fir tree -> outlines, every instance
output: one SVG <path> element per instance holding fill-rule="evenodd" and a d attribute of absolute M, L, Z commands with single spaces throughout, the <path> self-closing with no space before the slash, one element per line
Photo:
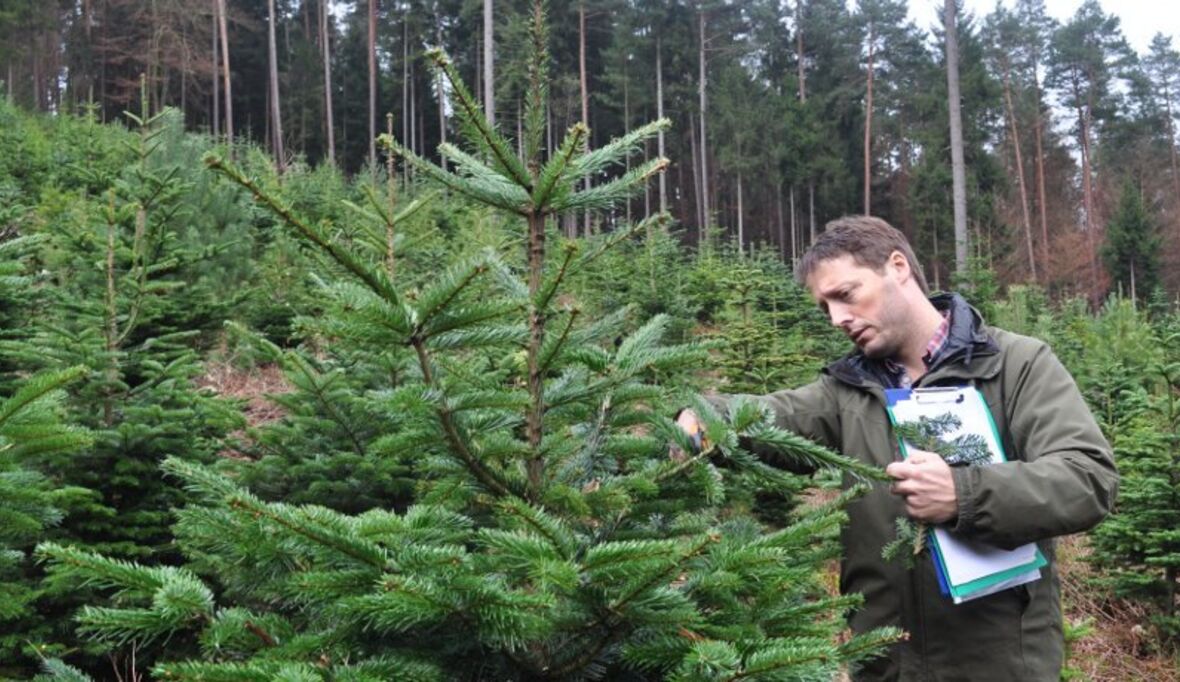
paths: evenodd
<path fill-rule="evenodd" d="M 1091 534 L 1092 548 L 1091 560 L 1105 570 L 1099 581 L 1114 588 L 1117 593 L 1142 599 L 1156 607 L 1152 618 L 1163 641 L 1173 649 L 1180 640 L 1180 535 L 1176 530 L 1180 523 L 1180 438 L 1180 319 L 1173 313 L 1162 318 L 1157 326 L 1158 342 L 1166 354 L 1155 367 L 1155 380 L 1147 387 L 1138 386 L 1122 393 L 1121 420 L 1109 429 L 1120 469 L 1120 485 L 1117 511 Z"/>
<path fill-rule="evenodd" d="M 1159 258 L 1162 245 L 1162 240 L 1144 202 L 1141 192 L 1131 181 L 1125 181 L 1123 185 L 1115 212 L 1107 224 L 1107 238 L 1102 250 L 1102 255 L 1108 271 L 1121 292 L 1134 300 L 1145 301 L 1159 281 Z"/>
<path fill-rule="evenodd" d="M 51 458 L 44 463 L 45 471 L 59 480 L 101 492 L 102 505 L 70 516 L 64 528 L 97 550 L 141 557 L 165 548 L 170 540 L 168 508 L 178 499 L 160 477 L 158 467 L 166 453 L 208 459 L 215 450 L 217 439 L 240 421 L 230 404 L 196 390 L 192 382 L 201 370 L 194 345 L 201 328 L 219 316 L 211 282 L 186 280 L 187 267 L 211 258 L 219 248 L 195 250 L 183 243 L 179 234 L 191 208 L 182 198 L 190 186 L 182 180 L 179 165 L 155 162 L 173 112 L 150 113 L 128 114 L 139 127 L 135 147 L 137 161 L 109 181 L 106 190 L 83 205 L 89 212 L 87 223 L 75 232 L 51 232 L 40 257 L 53 266 L 57 285 L 46 291 L 54 312 L 35 320 L 28 338 L 4 344 L 11 358 L 29 368 L 58 368 L 84 364 L 92 371 L 71 388 L 68 404 L 72 420 L 93 430 L 95 443 L 81 462 L 72 458 Z"/>
<path fill-rule="evenodd" d="M 739 445 L 740 439 L 854 476 L 879 480 L 882 473 L 774 428 L 768 411 L 753 401 L 735 404 L 729 423 L 697 400 L 713 450 L 677 463 L 665 455 L 669 439 L 688 445 L 668 414 L 684 396 L 657 381 L 662 371 L 705 361 L 701 348 L 659 344 L 666 320 L 660 316 L 620 338 L 621 315 L 587 321 L 559 295 L 569 274 L 589 266 L 601 252 L 646 225 L 551 249 L 553 218 L 567 211 L 600 210 L 623 200 L 668 163 L 659 158 L 583 190 L 582 178 L 610 170 L 663 121 L 587 152 L 587 128 L 577 123 L 547 161 L 542 160 L 546 71 L 544 16 L 540 2 L 534 9 L 523 161 L 487 121 L 441 51 L 430 56 L 448 82 L 470 152 L 448 144 L 440 149 L 458 172 L 449 172 L 399 147 L 398 152 L 422 174 L 455 191 L 519 217 L 526 266 L 517 271 L 492 252 L 456 262 L 423 287 L 408 292 L 369 253 L 341 242 L 222 160 L 210 156 L 210 166 L 243 186 L 351 275 L 332 285 L 330 295 L 349 303 L 334 323 L 341 337 L 410 349 L 417 361 L 416 377 L 385 395 L 386 408 L 406 416 L 390 447 L 415 452 L 421 490 L 404 514 L 377 508 L 354 517 L 316 506 L 268 503 L 199 464 L 170 459 L 165 468 L 188 488 L 193 502 L 179 513 L 178 540 L 193 561 L 188 567 L 147 568 L 61 545 L 43 545 L 40 551 L 60 579 L 83 579 L 113 591 L 116 606 L 88 607 L 78 617 L 84 631 L 110 644 L 169 645 L 154 673 L 174 679 L 494 679 L 676 678 L 684 680 L 826 678 L 898 637 L 894 631 L 875 631 L 838 643 L 839 613 L 860 599 L 824 596 L 816 570 L 836 553 L 835 539 L 849 495 L 799 515 L 790 526 L 771 532 L 725 507 L 725 480 L 731 470 L 789 485 L 793 477 L 763 464 Z M 716 468 L 711 458 L 727 459 L 732 469 Z"/>
<path fill-rule="evenodd" d="M 65 512 L 91 493 L 78 487 L 56 485 L 33 467 L 39 458 L 56 453 L 76 453 L 91 442 L 87 431 L 62 423 L 61 388 L 79 379 L 87 370 L 83 367 L 73 367 L 62 371 L 41 373 L 27 379 L 11 394 L 0 400 L 0 634 L 0 675 L 15 674 L 18 669 L 8 668 L 26 659 L 29 643 L 62 634 L 53 630 L 54 623 L 38 616 L 36 601 L 43 593 L 27 553 L 43 536 L 47 529 L 60 523 Z"/>

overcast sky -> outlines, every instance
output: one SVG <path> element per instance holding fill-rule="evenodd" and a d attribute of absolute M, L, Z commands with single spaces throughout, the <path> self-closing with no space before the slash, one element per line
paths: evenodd
<path fill-rule="evenodd" d="M 1173 47 L 1180 49 L 1180 4 L 1171 0 L 1099 0 L 1105 12 L 1120 17 L 1120 26 L 1130 45 L 1141 55 L 1145 53 L 1155 33 L 1160 32 L 1172 37 Z M 939 19 L 943 0 L 910 0 L 910 16 L 920 28 L 927 30 Z M 1082 4 L 1084 0 L 1044 0 L 1048 14 L 1062 22 L 1067 21 Z M 966 9 L 980 19 L 994 9 L 997 0 L 963 0 Z M 1002 0 L 1005 6 L 1011 7 L 1015 4 L 1013 0 Z"/>

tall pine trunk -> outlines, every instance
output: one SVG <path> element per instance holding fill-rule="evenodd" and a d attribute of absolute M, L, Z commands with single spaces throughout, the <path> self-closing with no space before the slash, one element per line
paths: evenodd
<path fill-rule="evenodd" d="M 276 17 L 274 0 L 268 0 L 268 42 L 269 86 L 272 124 L 273 146 L 277 172 L 281 175 L 285 170 L 285 157 L 283 145 L 283 138 L 281 104 L 279 91 L 276 37 Z"/>
<path fill-rule="evenodd" d="M 227 22 L 227 0 L 217 0 L 218 6 L 218 17 L 222 58 L 223 90 L 225 105 L 225 126 L 226 136 L 232 149 L 234 138 L 234 126 L 233 117 L 231 72 Z"/>
<path fill-rule="evenodd" d="M 368 151 L 368 163 L 371 174 L 376 172 L 376 151 L 375 142 L 377 135 L 376 121 L 377 99 L 376 40 L 377 6 L 377 0 L 368 0 L 368 33 L 367 50 L 368 72 L 368 116 L 369 128 Z"/>
<path fill-rule="evenodd" d="M 1180 202 L 1180 166 L 1177 159 L 1177 149 L 1172 110 L 1171 105 L 1171 97 L 1170 90 L 1165 80 L 1164 89 L 1164 95 L 1166 130 L 1168 137 L 1172 176 L 1174 185 L 1174 197 Z"/>
<path fill-rule="evenodd" d="M 218 20 L 219 12 L 219 0 L 212 0 L 212 69 L 211 74 L 212 100 L 211 130 L 214 141 L 220 137 L 220 121 L 221 117 L 220 106 L 220 75 L 219 71 L 221 59 L 220 55 L 219 24 Z"/>
<path fill-rule="evenodd" d="M 966 208 L 966 188 L 959 80 L 957 32 L 956 23 L 956 0 L 944 0 L 944 24 L 946 36 L 946 56 L 948 91 L 952 166 L 954 228 L 956 273 L 961 277 L 967 273 L 968 242 Z"/>
<path fill-rule="evenodd" d="M 866 95 L 863 152 L 863 180 L 864 184 L 863 201 L 863 214 L 870 215 L 871 210 L 871 135 L 873 103 L 874 59 L 875 39 L 874 26 L 871 21 L 868 28 L 868 49 Z"/>
<path fill-rule="evenodd" d="M 1006 59 L 1003 68 L 1002 79 L 1005 101 L 1011 132 L 1017 174 L 1023 225 L 1025 234 L 1031 281 L 1035 283 L 1037 279 L 1031 221 L 1028 205 L 1028 200 L 1021 147 L 1015 111 L 1012 99 L 1008 65 Z"/>
<path fill-rule="evenodd" d="M 796 53 L 799 85 L 798 92 L 801 104 L 806 105 L 807 99 L 803 25 L 803 0 L 796 0 Z M 812 240 L 814 240 L 815 225 L 814 202 L 815 179 L 810 171 L 808 175 L 809 219 Z M 792 224 L 794 224 L 794 210 L 792 206 Z M 792 203 L 794 188 L 792 184 Z M 792 243 L 792 252 L 795 247 Z"/>
<path fill-rule="evenodd" d="M 1047 213 L 1047 201 L 1045 185 L 1044 158 L 1042 139 L 1043 124 L 1044 120 L 1041 99 L 1041 89 L 1039 81 L 1038 65 L 1034 57 L 1032 65 L 1034 96 L 1035 96 L 1036 117 L 1034 123 L 1034 138 L 1036 155 L 1037 195 L 1042 242 L 1041 246 L 1042 256 L 1042 275 L 1047 282 L 1050 277 L 1049 240 Z"/>
<path fill-rule="evenodd" d="M 1080 147 L 1082 168 L 1083 204 L 1089 265 L 1092 280 L 1090 296 L 1092 303 L 1097 295 L 1098 276 L 1095 253 L 1096 223 L 1094 212 L 1090 147 L 1090 107 L 1088 100 L 1084 102 L 1081 96 L 1080 75 L 1076 71 L 1072 74 L 1071 83 L 1077 108 L 1079 123 Z"/>
<path fill-rule="evenodd" d="M 409 100 L 410 73 L 409 68 L 409 47 L 408 28 L 409 18 L 407 13 L 403 18 L 403 38 L 402 43 L 403 47 L 402 100 L 401 114 L 402 124 L 402 144 L 407 148 L 412 148 L 413 144 L 410 135 L 410 121 L 412 117 Z M 404 180 L 407 184 L 413 171 L 407 163 L 405 167 Z"/>
<path fill-rule="evenodd" d="M 586 59 L 586 15 L 584 2 L 579 2 L 578 10 L 579 16 L 579 73 L 581 108 L 581 123 L 589 129 L 590 124 L 589 119 L 588 89 Z M 583 213 L 583 235 L 589 235 L 591 230 L 591 215 L 589 209 Z M 584 187 L 588 190 L 591 186 L 591 179 L 588 174 L 584 179 Z M 587 137 L 587 148 L 590 148 L 590 138 Z"/>
<path fill-rule="evenodd" d="M 438 116 L 440 135 L 440 145 L 447 142 L 447 132 L 445 98 L 445 85 L 443 73 L 439 72 L 436 76 L 438 107 Z M 441 29 L 441 21 L 436 27 L 436 41 L 440 48 L 443 44 Z M 444 171 L 447 170 L 447 158 L 440 153 L 439 158 L 440 166 Z"/>
<path fill-rule="evenodd" d="M 791 245 L 790 254 L 792 266 L 797 261 L 798 257 L 798 248 L 799 238 L 797 226 L 795 194 L 795 188 L 793 184 L 790 188 L 789 200 Z"/>
<path fill-rule="evenodd" d="M 786 240 L 785 227 L 782 202 L 782 183 L 780 182 L 776 188 L 775 195 L 778 248 L 780 259 L 785 262 L 788 256 L 788 249 Z"/>
<path fill-rule="evenodd" d="M 696 123 L 694 115 L 690 111 L 689 132 L 690 148 L 693 176 L 695 205 L 697 225 L 697 241 L 698 247 L 702 244 L 705 231 L 701 186 L 702 186 L 700 174 L 701 167 L 696 132 Z"/>
<path fill-rule="evenodd" d="M 320 0 L 320 11 L 319 24 L 323 61 L 323 70 L 325 101 L 325 119 L 328 159 L 330 164 L 335 165 L 335 139 L 333 115 L 330 37 L 328 26 L 328 17 L 330 10 L 330 0 Z"/>
<path fill-rule="evenodd" d="M 656 41 L 656 86 L 657 108 L 657 118 L 662 120 L 664 116 L 664 103 L 662 69 L 662 50 L 661 39 L 658 35 Z M 659 212 L 666 212 L 668 207 L 667 196 L 667 173 L 660 173 L 658 178 L 659 184 Z M 661 127 L 657 138 L 658 154 L 660 158 L 666 158 L 665 145 L 665 132 Z"/>
<path fill-rule="evenodd" d="M 705 13 L 702 8 L 698 14 L 699 36 L 699 83 L 700 135 L 699 151 L 700 159 L 701 207 L 702 219 L 698 241 L 703 241 L 710 217 L 707 151 L 706 121 L 707 111 L 707 94 L 706 43 L 705 29 L 706 25 Z"/>
<path fill-rule="evenodd" d="M 736 179 L 737 191 L 737 243 L 739 256 L 745 256 L 744 246 L 745 242 L 744 233 L 744 221 L 743 216 L 744 212 L 743 199 L 743 177 L 741 172 L 738 172 Z"/>
<path fill-rule="evenodd" d="M 483 0 L 483 88 L 485 113 L 490 125 L 495 126 L 494 72 L 494 34 L 493 11 L 493 0 Z"/>

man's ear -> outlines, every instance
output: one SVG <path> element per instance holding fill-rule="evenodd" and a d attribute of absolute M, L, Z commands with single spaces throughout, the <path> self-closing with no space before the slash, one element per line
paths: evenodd
<path fill-rule="evenodd" d="M 905 255 L 898 250 L 894 250 L 890 255 L 887 261 L 887 267 L 896 277 L 898 284 L 904 284 L 907 280 L 912 279 L 913 275 L 911 267 L 909 262 Z"/>

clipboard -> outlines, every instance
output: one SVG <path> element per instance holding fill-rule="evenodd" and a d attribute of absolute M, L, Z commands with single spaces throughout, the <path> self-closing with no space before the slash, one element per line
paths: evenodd
<path fill-rule="evenodd" d="M 973 539 L 960 536 L 941 526 L 936 526 L 930 532 L 933 559 L 942 591 L 957 604 L 1040 579 L 1040 569 L 1048 563 L 1035 543 L 1028 543 L 1012 550 L 1003 550 Z M 971 385 L 910 389 L 887 389 L 885 393 L 889 418 L 893 425 L 915 421 L 920 417 L 932 418 L 951 413 L 960 420 L 960 427 L 945 434 L 951 438 L 964 434 L 976 434 L 984 439 L 991 457 L 990 465 L 1007 461 L 992 415 L 981 393 Z M 904 458 L 911 446 L 899 437 L 900 450 Z"/>

